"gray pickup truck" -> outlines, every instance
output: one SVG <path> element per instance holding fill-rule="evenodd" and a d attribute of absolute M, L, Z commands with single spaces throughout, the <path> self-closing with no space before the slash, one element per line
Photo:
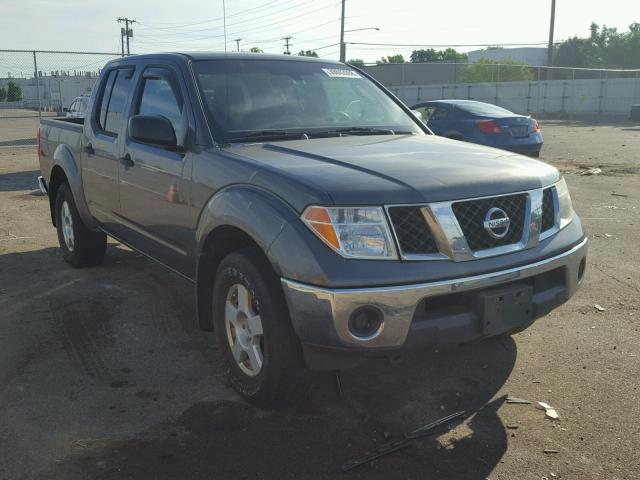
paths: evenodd
<path fill-rule="evenodd" d="M 287 56 L 176 53 L 128 57 L 108 63 L 94 88 L 86 119 L 43 119 L 39 131 L 40 187 L 49 194 L 52 220 L 66 261 L 76 268 L 98 265 L 105 255 L 107 234 L 194 282 L 198 324 L 204 331 L 215 331 L 231 382 L 240 393 L 259 406 L 272 407 L 285 403 L 303 380 L 305 370 L 334 370 L 348 367 L 368 356 L 395 356 L 407 349 L 432 349 L 520 331 L 574 295 L 585 274 L 587 242 L 564 181 L 556 169 L 540 161 L 498 150 L 436 137 L 409 109 L 363 71 L 338 62 Z"/>

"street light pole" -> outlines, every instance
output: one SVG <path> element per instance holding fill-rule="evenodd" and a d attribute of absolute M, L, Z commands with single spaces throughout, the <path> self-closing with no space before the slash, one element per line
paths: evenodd
<path fill-rule="evenodd" d="M 552 66 L 553 62 L 553 47 L 554 35 L 555 13 L 555 8 L 556 2 L 555 0 L 551 0 L 551 9 L 550 26 L 549 33 L 548 50 L 547 67 L 553 67 Z M 547 78 L 550 78 L 552 70 L 549 68 L 548 71 Z"/>
<path fill-rule="evenodd" d="M 341 0 L 341 19 L 340 42 L 340 61 L 345 63 L 346 59 L 346 50 L 344 41 L 344 37 L 345 29 L 344 31 L 345 19 L 345 0 Z"/>

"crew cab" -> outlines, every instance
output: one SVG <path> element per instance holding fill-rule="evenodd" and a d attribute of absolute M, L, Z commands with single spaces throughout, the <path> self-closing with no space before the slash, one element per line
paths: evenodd
<path fill-rule="evenodd" d="M 369 356 L 395 356 L 406 350 L 461 344 L 521 330 L 574 295 L 584 277 L 588 244 L 559 170 L 542 162 L 513 153 L 435 136 L 411 111 L 375 80 L 352 66 L 328 60 L 256 54 L 173 53 L 126 57 L 107 63 L 93 91 L 86 118 L 42 119 L 39 131 L 40 186 L 49 195 L 51 216 L 65 260 L 74 267 L 96 266 L 104 259 L 107 234 L 193 282 L 200 329 L 215 332 L 232 385 L 247 399 L 265 408 L 287 403 L 307 371 L 343 369 Z"/>

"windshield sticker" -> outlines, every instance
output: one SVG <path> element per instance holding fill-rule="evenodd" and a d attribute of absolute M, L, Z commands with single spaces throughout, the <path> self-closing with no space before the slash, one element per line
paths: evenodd
<path fill-rule="evenodd" d="M 321 68 L 329 77 L 336 78 L 358 78 L 358 79 L 362 78 L 357 72 L 349 69 L 335 68 Z"/>

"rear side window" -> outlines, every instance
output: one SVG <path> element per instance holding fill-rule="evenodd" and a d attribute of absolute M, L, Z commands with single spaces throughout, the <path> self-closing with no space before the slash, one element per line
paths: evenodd
<path fill-rule="evenodd" d="M 96 114 L 96 120 L 101 130 L 106 133 L 114 135 L 118 135 L 122 120 L 122 114 L 125 107 L 126 101 L 131 85 L 132 69 L 117 69 L 109 72 L 102 95 L 100 105 L 100 109 Z"/>
<path fill-rule="evenodd" d="M 142 92 L 136 114 L 147 115 L 160 115 L 166 117 L 173 125 L 177 133 L 180 130 L 182 122 L 182 100 L 166 77 L 153 77 L 151 78 L 145 78 L 143 83 Z"/>
<path fill-rule="evenodd" d="M 131 86 L 131 76 L 129 70 L 119 70 L 113 88 L 110 101 L 109 102 L 104 125 L 104 130 L 109 133 L 117 135 L 119 131 L 122 119 L 122 113 L 125 107 L 126 100 Z"/>
<path fill-rule="evenodd" d="M 118 72 L 117 70 L 113 70 L 109 72 L 104 88 L 102 92 L 102 96 L 99 109 L 96 113 L 96 120 L 100 128 L 104 131 L 105 119 L 109 102 L 111 95 L 112 89 Z"/>

